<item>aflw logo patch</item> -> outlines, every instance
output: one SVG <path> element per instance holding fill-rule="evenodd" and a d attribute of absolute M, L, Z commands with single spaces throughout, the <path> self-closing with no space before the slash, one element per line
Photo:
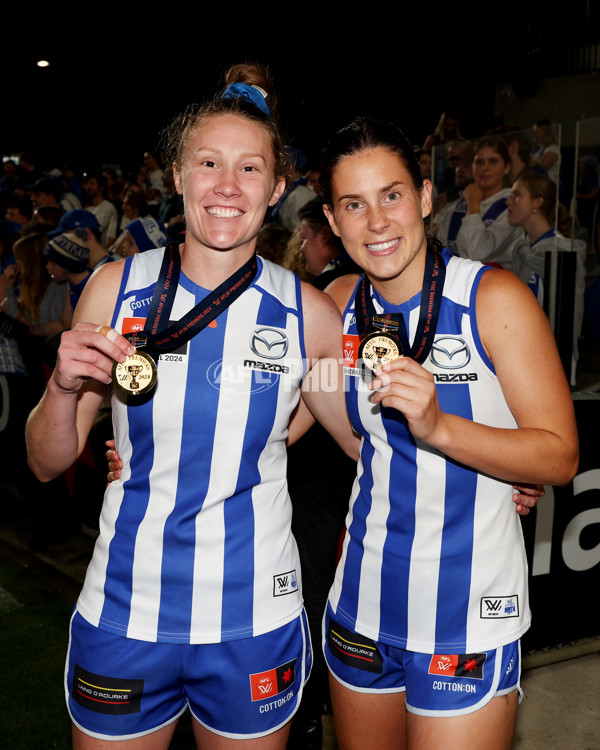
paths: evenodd
<path fill-rule="evenodd" d="M 484 664 L 487 658 L 487 654 L 483 653 L 476 653 L 474 654 L 450 655 L 433 655 L 429 667 L 429 674 L 441 675 L 449 677 L 464 677 L 474 679 L 483 679 L 483 670 Z"/>
<path fill-rule="evenodd" d="M 298 592 L 298 586 L 295 568 L 294 570 L 273 576 L 274 584 L 273 596 L 280 596 Z"/>
<path fill-rule="evenodd" d="M 260 673 L 250 674 L 251 698 L 252 701 L 257 701 L 273 697 L 286 690 L 295 682 L 295 667 L 296 659 L 293 660 L 273 669 Z"/>

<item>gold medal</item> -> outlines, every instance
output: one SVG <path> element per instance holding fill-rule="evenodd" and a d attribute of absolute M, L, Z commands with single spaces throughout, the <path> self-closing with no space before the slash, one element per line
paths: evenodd
<path fill-rule="evenodd" d="M 112 369 L 112 382 L 118 390 L 128 396 L 144 395 L 153 389 L 157 380 L 157 365 L 151 355 L 141 349 L 137 349 L 135 353 L 128 356 L 124 362 L 114 362 Z M 130 338 L 132 344 L 139 346 L 145 344 L 145 337 L 134 336 Z"/>
<path fill-rule="evenodd" d="M 383 364 L 403 356 L 403 347 L 398 337 L 385 330 L 377 330 L 370 333 L 362 339 L 359 347 L 358 356 L 359 361 L 362 361 L 363 366 L 373 373 Z"/>

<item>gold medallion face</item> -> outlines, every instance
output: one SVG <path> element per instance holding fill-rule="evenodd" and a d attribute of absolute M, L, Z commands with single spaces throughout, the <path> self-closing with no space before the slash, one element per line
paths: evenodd
<path fill-rule="evenodd" d="M 373 372 L 384 363 L 399 358 L 403 353 L 402 346 L 399 340 L 395 337 L 383 332 L 373 332 L 367 336 L 362 340 L 359 348 L 358 357 L 368 369 Z"/>
<path fill-rule="evenodd" d="M 149 354 L 141 350 L 137 350 L 135 353 L 127 357 L 123 363 L 115 362 L 112 369 L 112 379 L 116 388 L 124 394 L 133 396 L 146 394 L 155 386 L 157 377 L 157 367 L 155 362 Z"/>

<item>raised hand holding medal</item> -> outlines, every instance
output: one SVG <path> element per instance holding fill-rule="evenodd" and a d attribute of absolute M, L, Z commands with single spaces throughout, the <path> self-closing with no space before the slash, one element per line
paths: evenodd
<path fill-rule="evenodd" d="M 355 296 L 355 308 L 357 324 L 361 338 L 358 354 L 365 378 L 372 377 L 381 365 L 403 356 L 409 356 L 420 364 L 425 361 L 431 349 L 436 332 L 445 275 L 445 264 L 437 252 L 428 251 L 426 260 L 418 323 L 413 345 L 410 344 L 402 314 L 377 313 L 372 299 L 370 285 L 365 275 L 360 281 Z"/>
<path fill-rule="evenodd" d="M 397 334 L 399 325 L 397 319 L 390 314 L 373 317 L 372 324 L 375 329 L 361 338 L 358 354 L 359 361 L 363 364 L 363 375 L 369 371 L 373 375 L 382 364 L 403 356 L 404 348 Z"/>
<path fill-rule="evenodd" d="M 128 396 L 144 395 L 150 393 L 156 385 L 158 374 L 156 360 L 160 355 L 182 346 L 202 330 L 239 297 L 252 282 L 257 272 L 257 260 L 255 254 L 233 274 L 186 314 L 182 319 L 169 325 L 169 317 L 175 298 L 181 267 L 181 261 L 178 241 L 173 241 L 166 247 L 157 283 L 150 306 L 143 333 L 126 335 L 137 351 L 128 357 L 124 363 L 115 363 L 112 372 L 113 383 L 118 390 Z"/>
<path fill-rule="evenodd" d="M 124 336 L 136 347 L 136 352 L 126 358 L 125 362 L 114 362 L 112 370 L 112 377 L 113 383 L 118 390 L 127 396 L 139 396 L 151 392 L 155 385 L 157 378 L 157 365 L 151 355 L 142 348 L 147 345 L 147 335 L 136 333 Z"/>

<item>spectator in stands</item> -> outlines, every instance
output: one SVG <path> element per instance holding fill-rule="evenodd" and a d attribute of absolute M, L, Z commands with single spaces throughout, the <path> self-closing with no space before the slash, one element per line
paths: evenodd
<path fill-rule="evenodd" d="M 544 175 L 548 174 L 544 168 L 536 161 L 531 151 L 531 144 L 526 134 L 523 130 L 514 129 L 505 133 L 505 141 L 507 145 L 511 164 L 511 168 L 508 177 L 510 184 L 514 184 L 524 170 L 535 171 Z"/>
<path fill-rule="evenodd" d="M 50 171 L 48 176 L 56 180 L 59 186 L 60 193 L 59 198 L 59 202 L 64 211 L 70 211 L 76 209 L 80 209 L 82 206 L 81 200 L 71 188 L 70 182 L 68 178 L 60 169 L 57 168 Z"/>
<path fill-rule="evenodd" d="M 292 232 L 299 224 L 298 211 L 302 206 L 315 197 L 315 192 L 308 184 L 308 179 L 304 174 L 307 167 L 307 158 L 301 150 L 291 147 L 286 149 L 288 158 L 290 177 L 290 183 L 279 201 L 272 211 L 271 220 L 284 225 Z"/>
<path fill-rule="evenodd" d="M 149 210 L 143 192 L 129 187 L 125 193 L 122 202 L 122 214 L 119 225 L 121 232 L 126 226 L 126 225 L 135 219 L 144 217 L 149 215 Z"/>
<path fill-rule="evenodd" d="M 314 278 L 313 285 L 323 290 L 334 278 L 345 273 L 361 273 L 361 269 L 352 261 L 346 252 L 339 238 L 332 232 L 323 210 L 324 200 L 317 197 L 305 204 L 298 212 L 300 223 L 300 232 L 302 239 L 301 251 L 304 255 L 306 260 L 306 269 Z"/>
<path fill-rule="evenodd" d="M 511 167 L 510 157 L 504 139 L 499 136 L 490 136 L 482 139 L 475 145 L 473 165 L 473 182 L 464 189 L 463 194 L 467 210 L 456 238 L 456 251 L 459 256 L 483 262 L 487 264 L 493 263 L 509 270 L 514 246 L 523 234 L 522 228 L 508 225 L 506 200 L 510 192 L 507 182 Z"/>
<path fill-rule="evenodd" d="M 151 216 L 147 216 L 142 218 L 138 218 L 127 224 L 125 228 L 111 249 L 111 253 L 114 258 L 127 257 L 136 253 L 145 251 L 154 248 L 165 247 L 167 240 L 165 230 L 163 225 Z"/>
<path fill-rule="evenodd" d="M 459 194 L 457 199 L 445 205 L 442 210 L 434 216 L 433 221 L 432 234 L 438 238 L 443 245 L 448 247 L 457 255 L 456 244 L 456 239 L 467 209 L 463 194 L 464 189 L 473 182 L 473 157 L 474 151 L 473 144 L 466 140 L 456 140 L 447 145 L 448 161 L 454 170 L 455 178 L 454 182 Z"/>
<path fill-rule="evenodd" d="M 32 217 L 33 211 L 30 199 L 26 196 L 20 198 L 16 196 L 7 201 L 5 214 L 4 218 L 8 221 L 17 223 L 23 227 Z"/>
<path fill-rule="evenodd" d="M 435 129 L 425 140 L 422 149 L 430 153 L 434 146 L 445 144 L 461 136 L 458 117 L 453 112 L 442 112 L 441 116 Z"/>
<path fill-rule="evenodd" d="M 6 159 L 3 163 L 3 173 L 1 178 L 0 176 L 0 197 L 4 200 L 15 197 L 16 193 L 14 192 L 20 187 L 19 178 L 18 167 L 16 163 L 13 159 Z"/>
<path fill-rule="evenodd" d="M 150 150 L 146 150 L 143 157 L 144 163 L 144 167 L 142 187 L 149 211 L 156 219 L 158 216 L 158 210 L 166 190 L 163 180 L 163 171 L 159 162 L 157 154 Z"/>
<path fill-rule="evenodd" d="M 56 228 L 65 212 L 61 207 L 51 206 L 41 206 L 33 210 L 32 217 L 22 229 L 22 233 L 25 234 L 32 232 L 47 232 Z"/>
<path fill-rule="evenodd" d="M 425 140 L 422 149 L 433 155 L 435 164 L 432 178 L 432 184 L 439 193 L 443 193 L 447 188 L 451 186 L 451 172 L 448 167 L 447 160 L 446 145 L 452 141 L 462 137 L 460 131 L 458 117 L 454 114 L 450 112 L 442 112 L 441 116 L 435 129 Z"/>
<path fill-rule="evenodd" d="M 283 265 L 285 251 L 292 234 L 290 230 L 282 225 L 272 222 L 263 224 L 259 232 L 257 240 L 257 253 L 262 257 L 280 265 Z"/>
<path fill-rule="evenodd" d="M 26 189 L 30 197 L 34 210 L 38 208 L 46 206 L 59 209 L 63 209 L 60 204 L 61 186 L 59 181 L 53 177 L 42 177 L 32 184 L 27 186 Z"/>
<path fill-rule="evenodd" d="M 117 210 L 113 204 L 104 197 L 105 183 L 105 179 L 103 175 L 99 173 L 89 172 L 83 176 L 83 187 L 87 200 L 86 208 L 94 214 L 98 220 L 101 232 L 101 242 L 104 247 L 110 247 L 114 242 L 116 238 L 118 229 L 118 215 Z"/>
<path fill-rule="evenodd" d="M 67 284 L 68 293 L 65 297 L 63 308 L 58 318 L 31 327 L 31 332 L 37 335 L 48 337 L 61 333 L 71 327 L 73 312 L 81 294 L 92 272 L 89 263 L 89 250 L 85 243 L 86 233 L 80 227 L 70 232 L 59 235 L 50 239 L 44 247 L 43 256 L 46 262 L 46 269 L 55 282 Z"/>
<path fill-rule="evenodd" d="M 560 149 L 552 123 L 549 119 L 539 119 L 533 126 L 533 138 L 535 142 L 535 146 L 532 154 L 538 166 L 546 172 L 550 178 L 558 184 L 559 182 L 561 159 Z"/>
<path fill-rule="evenodd" d="M 421 173 L 424 179 L 431 180 L 432 176 L 432 158 L 430 152 L 421 149 L 416 152 L 416 155 Z"/>
<path fill-rule="evenodd" d="M 308 181 L 308 185 L 312 188 L 317 196 L 322 194 L 322 192 L 319 180 L 320 174 L 320 169 L 317 167 L 312 167 L 307 170 L 306 176 Z"/>
<path fill-rule="evenodd" d="M 170 165 L 165 168 L 163 175 L 163 182 L 165 189 L 158 211 L 158 219 L 163 225 L 167 226 L 171 223 L 181 222 L 184 221 L 182 200 L 176 189 L 173 174 L 173 167 Z"/>
<path fill-rule="evenodd" d="M 291 234 L 283 255 L 282 266 L 294 272 L 302 281 L 311 282 L 315 278 L 306 270 L 306 259 L 301 250 L 303 239 L 301 235 L 301 227 L 297 226 Z"/>
<path fill-rule="evenodd" d="M 581 333 L 583 320 L 586 270 L 585 266 L 586 244 L 583 240 L 567 238 L 556 229 L 557 217 L 557 185 L 547 176 L 531 170 L 522 173 L 512 187 L 507 203 L 507 218 L 510 225 L 524 228 L 526 235 L 515 245 L 512 261 L 512 270 L 525 284 L 526 282 L 543 305 L 544 299 L 544 280 L 547 253 L 555 250 L 566 251 L 573 251 L 577 254 L 574 297 L 573 361 L 571 375 L 571 384 L 575 386 L 576 378 L 575 370 L 578 359 L 578 340 Z"/>
<path fill-rule="evenodd" d="M 18 157 L 19 180 L 23 190 L 25 190 L 25 186 L 33 183 L 43 176 L 40 169 L 38 167 L 37 162 L 33 154 L 29 151 L 22 151 Z"/>
<path fill-rule="evenodd" d="M 66 288 L 64 284 L 59 284 L 52 280 L 45 267 L 43 251 L 48 239 L 44 234 L 30 234 L 17 240 L 13 247 L 15 263 L 5 271 L 7 304 L 6 313 L 28 325 L 44 323 L 59 317 L 63 306 Z"/>
<path fill-rule="evenodd" d="M 86 209 L 75 209 L 63 215 L 57 228 L 53 231 L 48 233 L 48 237 L 53 237 L 80 229 L 78 235 L 85 243 L 88 248 L 89 254 L 89 266 L 94 270 L 107 262 L 109 262 L 114 259 L 101 244 L 101 235 L 99 223 L 95 215 Z"/>

